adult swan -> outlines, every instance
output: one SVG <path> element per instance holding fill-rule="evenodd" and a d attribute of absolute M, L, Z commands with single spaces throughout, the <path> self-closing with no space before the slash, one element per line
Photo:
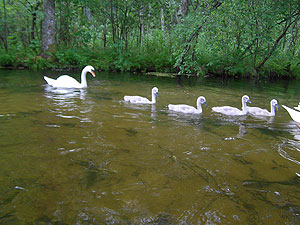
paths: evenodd
<path fill-rule="evenodd" d="M 48 77 L 44 76 L 44 78 L 48 84 L 54 87 L 65 88 L 87 88 L 87 84 L 86 77 L 87 72 L 90 72 L 95 78 L 94 68 L 91 66 L 87 66 L 82 70 L 81 75 L 81 83 L 78 82 L 78 81 L 71 77 L 67 75 L 63 75 L 59 76 L 56 80 Z"/>

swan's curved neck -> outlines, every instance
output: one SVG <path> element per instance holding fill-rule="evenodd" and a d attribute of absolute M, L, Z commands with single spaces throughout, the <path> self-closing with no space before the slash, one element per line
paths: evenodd
<path fill-rule="evenodd" d="M 156 96 L 154 92 L 152 92 L 152 100 L 151 102 L 152 104 L 156 103 Z"/>
<path fill-rule="evenodd" d="M 271 116 L 275 116 L 275 107 L 274 104 L 273 106 L 271 102 L 271 113 L 270 111 Z"/>
<path fill-rule="evenodd" d="M 87 72 L 85 69 L 83 69 L 81 75 L 81 84 L 82 88 L 86 88 L 87 86 L 86 76 Z"/>
<path fill-rule="evenodd" d="M 201 113 L 202 111 L 202 107 L 200 101 L 197 101 L 197 111 L 198 109 Z"/>
<path fill-rule="evenodd" d="M 248 112 L 247 103 L 246 102 L 242 100 L 242 109 L 243 113 L 247 113 Z"/>

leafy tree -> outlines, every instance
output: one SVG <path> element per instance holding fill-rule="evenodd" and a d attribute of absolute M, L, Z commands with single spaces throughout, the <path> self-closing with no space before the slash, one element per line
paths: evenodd
<path fill-rule="evenodd" d="M 192 74 L 203 75 L 207 73 L 219 75 L 244 76 L 253 76 L 258 77 L 262 75 L 295 76 L 300 72 L 299 65 L 299 31 L 300 5 L 298 0 L 277 1 L 265 0 L 230 0 L 226 1 L 218 0 L 138 0 L 22 0 L 13 1 L 7 0 L 1 0 L 0 5 L 0 32 L 1 49 L 0 65 L 19 65 L 36 68 L 57 67 L 80 67 L 87 63 L 106 70 L 175 72 L 179 74 Z M 40 53 L 46 60 L 39 58 Z"/>

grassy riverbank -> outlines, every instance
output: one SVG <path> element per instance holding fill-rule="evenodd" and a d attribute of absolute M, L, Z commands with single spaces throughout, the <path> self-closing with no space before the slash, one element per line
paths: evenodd
<path fill-rule="evenodd" d="M 180 74 L 175 66 L 176 62 L 176 56 L 169 49 L 158 46 L 148 50 L 138 49 L 128 50 L 125 52 L 117 48 L 95 49 L 63 49 L 59 50 L 48 59 L 41 58 L 38 53 L 31 50 L 25 51 L 10 51 L 10 53 L 0 52 L 0 65 L 2 68 L 31 69 L 37 70 L 60 69 L 68 70 L 69 69 L 80 69 L 86 65 L 93 65 L 97 70 L 108 71 L 137 72 L 145 73 L 154 72 L 156 76 L 160 73 L 165 73 Z M 207 56 L 207 58 L 199 56 L 193 63 L 194 65 L 189 72 L 183 73 L 186 75 L 207 76 L 205 75 L 216 76 L 226 76 L 240 78 L 248 77 L 253 78 L 263 78 L 296 79 L 300 78 L 300 65 L 296 62 L 291 62 L 283 58 L 269 60 L 259 72 L 247 61 L 231 62 L 230 57 L 226 58 L 221 56 L 217 57 Z"/>
<path fill-rule="evenodd" d="M 299 1 L 291 0 L 288 4 L 284 4 L 280 1 L 239 1 L 235 0 L 221 1 L 210 0 L 206 1 L 183 0 L 173 1 L 166 0 L 160 1 L 137 1 L 129 0 L 107 1 L 48 1 L 19 1 L 15 5 L 13 0 L 0 2 L 2 23 L 0 35 L 0 67 L 26 68 L 39 70 L 50 69 L 68 69 L 73 68 L 80 69 L 89 63 L 99 70 L 110 71 L 174 73 L 181 75 L 212 76 L 224 76 L 240 78 L 274 78 L 285 79 L 300 78 L 300 41 L 299 37 L 300 29 L 300 14 Z"/>

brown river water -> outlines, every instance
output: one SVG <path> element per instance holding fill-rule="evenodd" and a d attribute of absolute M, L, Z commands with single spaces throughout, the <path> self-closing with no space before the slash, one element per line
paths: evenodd
<path fill-rule="evenodd" d="M 46 85 L 42 74 L 55 78 L 61 73 L 55 72 L 0 70 L 0 224 L 300 224 L 300 130 L 281 105 L 296 106 L 300 99 L 300 81 L 292 81 L 256 82 L 252 80 L 227 80 L 208 78 L 184 78 L 180 86 L 173 78 L 137 75 L 96 72 L 96 79 L 88 75 L 88 88 L 84 90 L 53 89 Z M 280 104 L 275 117 L 269 118 L 246 116 L 225 116 L 212 112 L 211 107 L 229 105 L 241 108 L 241 97 L 245 94 L 249 95 L 253 105 L 270 110 L 270 100 L 276 98 Z M 195 106 L 197 97 L 201 95 L 206 96 L 207 107 L 204 106 L 202 115 L 181 114 L 169 111 L 166 105 L 183 103 Z M 140 95 L 150 98 L 151 90 L 155 85 L 159 90 L 159 97 L 155 105 L 136 105 L 123 102 L 123 95 Z M 79 80 L 79 72 L 69 72 L 74 77 Z"/>

